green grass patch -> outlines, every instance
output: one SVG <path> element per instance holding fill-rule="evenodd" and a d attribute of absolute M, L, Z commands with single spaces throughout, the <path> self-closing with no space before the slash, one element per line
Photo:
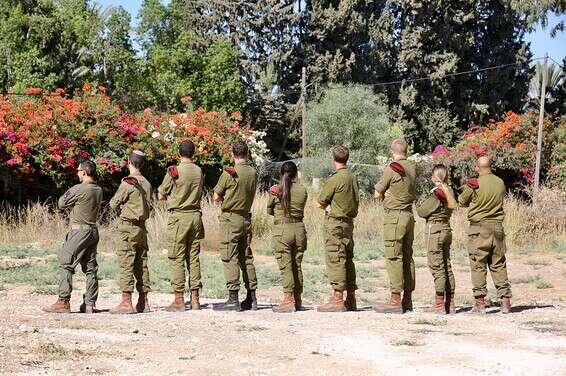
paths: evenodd
<path fill-rule="evenodd" d="M 555 287 L 550 283 L 546 281 L 542 278 L 538 278 L 535 283 L 535 287 L 538 289 L 547 289 Z"/>
<path fill-rule="evenodd" d="M 532 283 L 540 279 L 540 276 L 538 275 L 532 275 L 530 276 L 525 276 L 513 278 L 509 279 L 512 284 L 527 284 Z"/>
<path fill-rule="evenodd" d="M 533 266 L 547 266 L 551 264 L 551 262 L 547 260 L 534 259 L 530 259 L 526 261 L 525 264 Z"/>

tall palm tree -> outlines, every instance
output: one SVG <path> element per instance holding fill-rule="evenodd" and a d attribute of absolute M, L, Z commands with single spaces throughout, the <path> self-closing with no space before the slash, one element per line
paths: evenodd
<path fill-rule="evenodd" d="M 552 95 L 552 91 L 558 87 L 561 83 L 563 79 L 566 79 L 563 75 L 562 71 L 559 66 L 551 63 L 547 65 L 547 78 L 546 93 L 545 97 L 547 101 L 551 103 L 553 100 Z M 535 100 L 540 100 L 543 77 L 544 64 L 539 62 L 535 67 L 535 73 L 531 79 L 530 83 L 529 92 L 529 97 Z"/>

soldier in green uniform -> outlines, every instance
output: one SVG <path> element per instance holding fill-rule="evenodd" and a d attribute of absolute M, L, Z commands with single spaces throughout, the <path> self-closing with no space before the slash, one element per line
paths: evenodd
<path fill-rule="evenodd" d="M 140 150 L 134 150 L 128 158 L 129 176 L 123 179 L 121 184 L 110 202 L 110 207 L 114 210 L 120 210 L 117 227 L 118 233 L 117 255 L 120 274 L 120 289 L 122 293 L 122 302 L 109 311 L 113 314 L 126 314 L 138 312 L 151 312 L 147 297 L 149 290 L 149 274 L 147 262 L 148 250 L 147 234 L 145 223 L 149 217 L 151 201 L 151 185 L 140 171 L 145 161 L 145 155 Z M 132 304 L 132 294 L 134 290 L 134 276 L 136 281 L 136 288 L 139 295 L 135 311 Z"/>
<path fill-rule="evenodd" d="M 434 279 L 436 296 L 435 303 L 431 309 L 433 313 L 443 314 L 448 313 L 455 313 L 454 295 L 455 287 L 455 281 L 450 260 L 450 248 L 452 240 L 452 233 L 450 225 L 450 218 L 453 210 L 458 206 L 452 190 L 448 185 L 448 171 L 444 165 L 434 165 L 432 172 L 432 181 L 435 186 L 428 197 L 417 208 L 418 215 L 426 220 L 426 233 L 428 265 Z"/>
<path fill-rule="evenodd" d="M 359 185 L 357 179 L 347 168 L 347 162 L 349 158 L 349 149 L 343 146 L 336 146 L 331 154 L 336 170 L 335 174 L 326 181 L 318 197 L 318 206 L 326 212 L 324 225 L 326 264 L 327 273 L 333 290 L 333 294 L 327 303 L 316 308 L 318 312 L 336 312 L 353 311 L 357 310 L 355 292 L 357 288 L 355 266 L 353 261 L 354 251 L 354 242 L 353 238 L 354 220 L 358 213 L 359 199 Z M 344 290 L 347 294 L 344 302 Z"/>
<path fill-rule="evenodd" d="M 200 310 L 199 290 L 202 286 L 201 279 L 200 258 L 200 244 L 204 236 L 204 227 L 202 222 L 201 203 L 203 188 L 203 175 L 201 169 L 194 163 L 193 158 L 195 151 L 195 145 L 190 141 L 184 141 L 179 144 L 180 163 L 176 166 L 169 167 L 161 185 L 158 190 L 160 200 L 166 200 L 167 208 L 169 215 L 167 226 L 167 242 L 168 256 L 171 266 L 171 285 L 175 296 L 173 301 L 165 310 L 172 312 L 182 312 L 186 310 L 184 299 L 185 284 L 186 280 L 185 273 L 185 264 L 189 274 L 189 285 L 191 292 L 190 308 L 194 310 Z"/>
<path fill-rule="evenodd" d="M 303 222 L 304 210 L 308 196 L 306 188 L 297 181 L 297 166 L 289 160 L 281 165 L 281 184 L 271 187 L 267 210 L 269 214 L 274 216 L 273 237 L 275 254 L 282 277 L 284 295 L 280 304 L 272 309 L 275 313 L 293 312 L 302 308 L 303 277 L 301 265 L 304 253 L 307 247 L 307 235 L 305 226 Z"/>
<path fill-rule="evenodd" d="M 98 295 L 98 282 L 97 273 L 98 267 L 96 256 L 99 237 L 97 226 L 97 220 L 100 212 L 102 197 L 102 189 L 95 183 L 96 167 L 94 162 L 87 160 L 80 163 L 77 173 L 80 183 L 70 188 L 58 201 L 59 208 L 64 209 L 71 208 L 70 219 L 70 228 L 63 246 L 58 255 L 59 267 L 59 297 L 55 304 L 43 308 L 44 311 L 54 313 L 70 313 L 70 301 L 72 289 L 72 278 L 76 267 L 80 262 L 82 270 L 86 277 L 86 289 L 80 311 L 84 313 L 93 313 Z"/>
<path fill-rule="evenodd" d="M 257 280 L 251 244 L 252 239 L 251 220 L 251 209 L 256 192 L 257 177 L 255 169 L 248 163 L 249 149 L 244 141 L 236 141 L 233 146 L 232 155 L 235 165 L 225 168 L 214 190 L 214 200 L 221 203 L 221 214 L 219 218 L 220 226 L 219 230 L 220 236 L 220 256 L 223 263 L 227 289 L 229 294 L 227 301 L 213 306 L 214 310 L 257 310 L 257 301 L 256 296 Z M 245 300 L 239 303 L 240 273 L 242 269 L 242 275 L 247 294 Z"/>
<path fill-rule="evenodd" d="M 458 198 L 460 205 L 468 208 L 468 219 L 470 223 L 468 234 L 468 247 L 470 260 L 471 274 L 475 304 L 473 311 L 484 315 L 486 311 L 485 297 L 487 293 L 487 288 L 486 278 L 488 266 L 498 295 L 501 300 L 501 313 L 509 313 L 511 308 L 510 298 L 512 297 L 511 288 L 507 273 L 505 235 L 503 225 L 504 216 L 503 201 L 506 191 L 503 181 L 491 172 L 491 160 L 487 157 L 483 156 L 477 159 L 476 167 L 479 177 L 470 179 Z"/>
<path fill-rule="evenodd" d="M 391 150 L 394 161 L 386 167 L 382 176 L 375 187 L 374 197 L 379 200 L 383 200 L 384 206 L 384 235 L 386 265 L 390 282 L 391 295 L 389 302 L 374 306 L 374 310 L 381 313 L 403 313 L 407 311 L 412 311 L 412 292 L 415 288 L 415 270 L 413 258 L 414 220 L 412 206 L 415 199 L 415 182 L 416 174 L 414 164 L 406 159 L 407 145 L 404 139 L 396 139 L 392 141 Z M 400 299 L 403 292 L 403 300 Z"/>

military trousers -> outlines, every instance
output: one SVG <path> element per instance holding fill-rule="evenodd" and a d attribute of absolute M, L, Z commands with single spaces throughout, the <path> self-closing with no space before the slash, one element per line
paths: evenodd
<path fill-rule="evenodd" d="M 88 304 L 95 304 L 98 297 L 98 278 L 97 276 L 98 266 L 96 258 L 99 235 L 97 227 L 88 225 L 72 225 L 70 230 L 66 236 L 65 242 L 58 254 L 59 270 L 59 297 L 63 299 L 70 299 L 72 291 L 72 283 L 73 275 L 78 264 L 80 264 L 82 271 L 85 275 L 86 279 L 86 288 L 84 296 L 84 302 Z"/>
<path fill-rule="evenodd" d="M 450 254 L 450 249 L 452 241 L 452 232 L 449 222 L 427 222 L 426 226 L 427 236 L 427 252 L 428 266 L 434 279 L 435 291 L 438 293 L 454 293 L 455 289 L 455 279 L 451 265 Z"/>
<path fill-rule="evenodd" d="M 297 222 L 295 223 L 289 223 L 275 224 L 273 228 L 273 233 L 274 251 L 281 274 L 283 291 L 289 293 L 303 293 L 303 282 L 302 263 L 303 257 L 307 247 L 307 235 L 305 226 L 303 222 Z"/>
<path fill-rule="evenodd" d="M 171 271 L 171 287 L 174 292 L 181 292 L 185 290 L 186 276 L 185 267 L 189 275 L 189 286 L 191 290 L 201 288 L 200 247 L 201 240 L 204 238 L 204 229 L 201 212 L 178 212 L 174 211 L 169 214 L 167 229 L 168 257 L 170 261 Z"/>
<path fill-rule="evenodd" d="M 401 210 L 385 209 L 384 220 L 384 235 L 386 267 L 390 281 L 390 289 L 392 293 L 411 292 L 415 290 L 415 269 L 413 255 L 414 227 L 415 223 L 412 211 Z"/>
<path fill-rule="evenodd" d="M 134 278 L 135 280 L 135 287 L 138 292 L 145 293 L 150 290 L 150 283 L 148 265 L 148 251 L 147 232 L 145 227 L 145 223 L 135 223 L 119 219 L 117 229 L 118 236 L 117 249 L 117 253 L 120 276 L 119 277 L 119 285 L 122 292 L 134 292 Z"/>
<path fill-rule="evenodd" d="M 471 277 L 473 288 L 473 293 L 475 297 L 485 297 L 487 294 L 487 267 L 490 270 L 491 276 L 499 297 L 512 297 L 511 288 L 507 273 L 506 262 L 506 252 L 505 235 L 502 223 L 490 222 L 483 222 L 481 223 L 471 223 L 469 228 L 468 237 L 468 247 L 471 271 Z"/>
<path fill-rule="evenodd" d="M 347 290 L 352 291 L 357 289 L 355 264 L 353 263 L 354 251 L 353 228 L 354 230 L 353 220 L 348 218 L 337 218 L 326 216 L 324 224 L 325 249 L 327 274 L 331 285 L 334 290 L 341 291 Z"/>
<path fill-rule="evenodd" d="M 257 286 L 257 278 L 254 263 L 254 259 L 251 247 L 252 237 L 251 215 L 229 212 L 222 212 L 219 218 L 220 256 L 222 260 L 227 289 L 231 291 L 239 290 L 240 286 L 240 269 L 242 272 L 242 277 L 246 290 L 256 290 Z"/>

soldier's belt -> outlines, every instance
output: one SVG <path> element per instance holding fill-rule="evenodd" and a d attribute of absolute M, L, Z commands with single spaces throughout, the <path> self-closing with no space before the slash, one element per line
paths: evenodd
<path fill-rule="evenodd" d="M 396 209 L 384 208 L 384 210 L 386 213 L 393 212 L 402 212 L 413 213 L 412 208 L 412 207 L 410 208 L 400 209 Z"/>
<path fill-rule="evenodd" d="M 427 220 L 427 224 L 449 224 L 449 220 L 440 220 L 436 219 L 438 220 Z"/>
<path fill-rule="evenodd" d="M 120 218 L 119 220 L 122 222 L 136 226 L 143 227 L 145 227 L 146 220 L 135 220 Z"/>
<path fill-rule="evenodd" d="M 97 227 L 96 225 L 80 224 L 73 224 L 69 226 L 71 230 L 85 230 L 96 229 Z"/>
<path fill-rule="evenodd" d="M 279 218 L 274 220 L 274 224 L 277 225 L 283 224 L 302 223 L 304 219 L 300 218 L 286 217 L 284 218 Z"/>
<path fill-rule="evenodd" d="M 223 213 L 234 214 L 239 215 L 243 217 L 251 217 L 251 213 L 244 211 L 238 211 L 224 210 L 222 211 Z"/>
<path fill-rule="evenodd" d="M 353 223 L 353 218 L 347 217 L 335 217 L 327 215 L 325 216 L 328 218 L 332 218 L 330 219 L 336 220 L 342 222 L 349 223 Z"/>

